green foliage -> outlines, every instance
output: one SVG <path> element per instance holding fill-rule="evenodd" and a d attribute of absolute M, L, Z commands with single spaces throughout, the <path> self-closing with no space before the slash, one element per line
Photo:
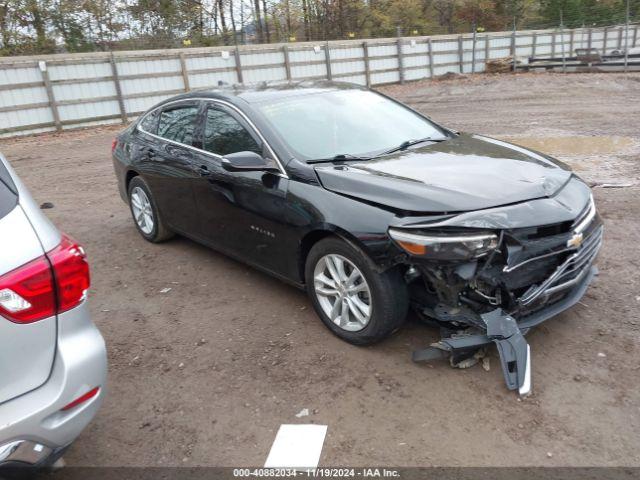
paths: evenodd
<path fill-rule="evenodd" d="M 541 0 L 541 6 L 540 10 L 542 18 L 549 22 L 559 24 L 561 20 L 564 25 L 571 28 L 585 26 L 604 26 L 619 23 L 623 23 L 625 19 L 625 6 L 626 2 L 623 0 Z M 637 14 L 637 7 L 640 3 L 640 1 L 635 0 L 632 2 L 636 8 L 636 16 Z"/>
<path fill-rule="evenodd" d="M 476 31 L 494 31 L 531 28 L 556 28 L 562 22 L 566 27 L 597 26 L 624 23 L 626 0 L 0 0 L 0 54 L 7 55 L 122 49 L 194 47 L 230 44 L 238 42 L 295 41 L 364 38 L 403 35 L 426 35 Z M 632 21 L 640 18 L 640 0 L 629 0 L 629 12 Z"/>

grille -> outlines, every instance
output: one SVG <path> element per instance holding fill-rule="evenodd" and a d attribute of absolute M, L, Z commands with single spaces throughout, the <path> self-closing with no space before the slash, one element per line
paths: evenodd
<path fill-rule="evenodd" d="M 578 249 L 564 260 L 551 275 L 539 285 L 533 285 L 518 299 L 518 303 L 523 306 L 527 306 L 543 295 L 547 296 L 560 291 L 571 287 L 581 281 L 587 273 L 597 254 L 602 243 L 603 232 L 603 228 L 601 225 L 591 231 Z M 590 223 L 593 217 L 588 219 Z"/>

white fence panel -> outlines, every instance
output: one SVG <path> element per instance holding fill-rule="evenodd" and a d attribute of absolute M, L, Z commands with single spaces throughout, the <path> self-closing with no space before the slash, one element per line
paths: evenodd
<path fill-rule="evenodd" d="M 17 66 L 14 68 L 0 68 L 0 85 L 13 85 L 23 83 L 29 83 L 42 81 L 41 73 L 37 66 L 25 67 Z"/>
<path fill-rule="evenodd" d="M 53 81 L 61 80 L 84 79 L 91 79 L 101 77 L 107 77 L 112 75 L 112 71 L 110 63 L 106 62 L 101 63 L 73 64 L 50 64 L 48 68 L 50 79 Z"/>
<path fill-rule="evenodd" d="M 327 74 L 326 65 L 323 63 L 319 64 L 305 65 L 292 65 L 291 68 L 292 78 L 297 79 L 326 78 Z"/>
<path fill-rule="evenodd" d="M 285 68 L 279 66 L 275 66 L 272 68 L 268 68 L 252 69 L 244 72 L 243 76 L 245 83 L 257 83 L 263 81 L 273 81 L 286 80 L 286 72 Z"/>
<path fill-rule="evenodd" d="M 180 63 L 179 59 L 162 59 L 149 60 L 131 60 L 118 63 L 118 72 L 120 76 L 135 75 L 148 74 L 180 71 Z"/>
<path fill-rule="evenodd" d="M 577 48 L 593 47 L 606 54 L 628 46 L 635 47 L 640 40 L 637 25 L 631 25 L 626 36 L 624 26 L 554 30 L 476 34 L 475 41 L 473 34 L 367 40 L 348 40 L 280 45 L 261 45 L 200 48 L 165 51 L 68 54 L 0 59 L 0 136 L 33 133 L 105 123 L 115 123 L 134 118 L 158 102 L 184 91 L 216 87 L 220 83 L 254 83 L 264 81 L 285 81 L 288 75 L 294 80 L 331 78 L 355 83 L 376 85 L 427 78 L 448 73 L 471 73 L 485 71 L 485 60 L 508 57 L 514 49 L 517 58 L 572 56 Z M 365 59 L 363 43 L 367 43 L 368 63 Z M 288 66 L 285 55 L 285 47 L 288 52 Z"/>
<path fill-rule="evenodd" d="M 422 68 L 418 69 L 412 69 L 405 72 L 405 79 L 408 80 L 417 80 L 430 77 L 429 76 L 429 72 L 428 68 Z"/>
<path fill-rule="evenodd" d="M 192 89 L 212 88 L 216 86 L 221 82 L 232 84 L 237 81 L 237 77 L 235 71 L 226 71 L 220 72 L 198 74 L 190 74 L 190 84 Z"/>
<path fill-rule="evenodd" d="M 47 103 L 48 99 L 46 91 L 44 87 L 32 87 L 30 88 L 24 88 L 2 91 L 0 91 L 0 108 L 31 104 L 36 103 Z"/>
<path fill-rule="evenodd" d="M 88 99 L 99 97 L 116 96 L 117 93 L 113 81 L 101 81 L 99 82 L 53 85 L 53 90 L 56 101 L 61 102 L 73 100 Z M 45 93 L 45 100 L 46 102 L 46 90 Z"/>
<path fill-rule="evenodd" d="M 365 64 L 363 60 L 357 60 L 353 61 L 336 63 L 332 65 L 332 73 L 335 75 L 364 72 L 365 68 Z"/>

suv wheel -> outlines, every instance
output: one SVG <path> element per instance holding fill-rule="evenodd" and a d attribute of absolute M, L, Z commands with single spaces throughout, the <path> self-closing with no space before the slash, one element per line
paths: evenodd
<path fill-rule="evenodd" d="M 327 327 L 340 338 L 354 344 L 364 345 L 382 340 L 399 328 L 405 321 L 409 303 L 406 285 L 398 269 L 391 269 L 381 273 L 377 272 L 372 262 L 361 250 L 338 238 L 327 238 L 317 243 L 310 251 L 306 261 L 305 276 L 307 290 L 315 310 Z"/>
<path fill-rule="evenodd" d="M 147 240 L 154 243 L 161 242 L 170 238 L 174 235 L 165 225 L 160 215 L 155 202 L 148 186 L 141 177 L 137 176 L 130 181 L 128 192 L 129 203 L 134 222 L 141 235 Z"/>

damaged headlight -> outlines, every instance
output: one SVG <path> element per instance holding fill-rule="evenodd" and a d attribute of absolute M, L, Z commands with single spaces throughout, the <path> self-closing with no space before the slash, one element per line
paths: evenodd
<path fill-rule="evenodd" d="M 456 234 L 431 234 L 413 233 L 403 230 L 390 228 L 388 233 L 398 245 L 409 254 L 428 258 L 444 260 L 467 260 L 480 257 L 495 249 L 498 245 L 498 236 L 492 233 Z"/>

